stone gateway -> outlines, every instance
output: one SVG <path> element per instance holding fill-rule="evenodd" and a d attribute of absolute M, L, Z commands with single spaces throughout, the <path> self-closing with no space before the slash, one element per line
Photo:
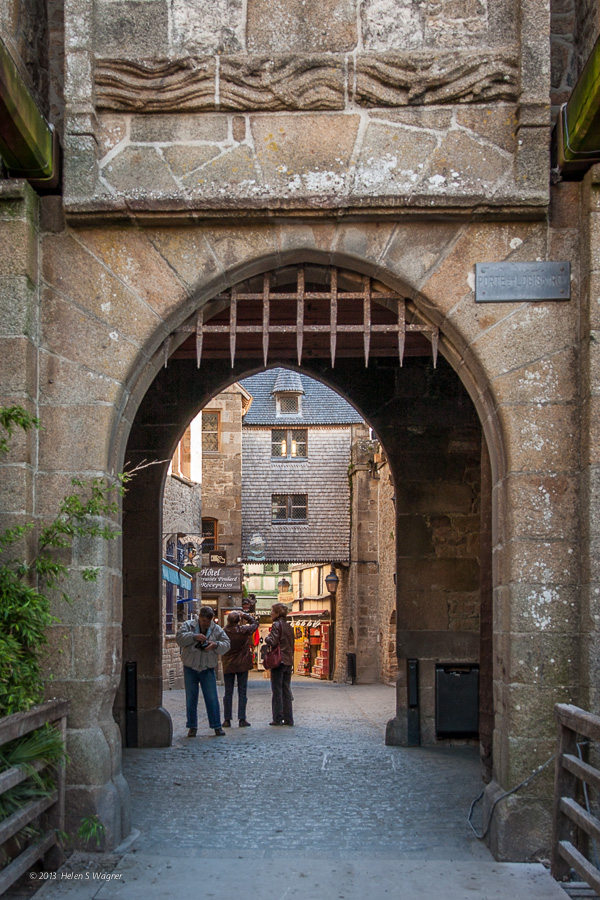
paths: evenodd
<path fill-rule="evenodd" d="M 168 462 L 192 417 L 229 384 L 278 364 L 305 372 L 340 392 L 374 428 L 387 457 L 393 482 L 395 555 L 386 564 L 396 575 L 397 715 L 387 726 L 388 743 L 407 743 L 409 712 L 408 660 L 419 662 L 418 715 L 422 742 L 435 743 L 436 666 L 479 665 L 479 729 L 488 808 L 497 796 L 518 784 L 554 752 L 554 703 L 571 702 L 600 713 L 598 675 L 600 611 L 599 520 L 599 168 L 590 164 L 575 182 L 553 164 L 551 137 L 558 113 L 592 50 L 599 25 L 597 10 L 582 0 L 568 14 L 539 0 L 423 4 L 414 0 L 146 0 L 0 0 L 0 35 L 19 79 L 0 82 L 3 110 L 13 90 L 14 130 L 0 134 L 0 393 L 4 405 L 23 404 L 41 419 L 44 429 L 16 443 L 0 479 L 1 511 L 13 523 L 54 514 L 73 477 L 108 476 L 150 461 L 132 480 L 119 517 L 123 540 L 113 546 L 75 546 L 73 567 L 99 566 L 98 582 L 85 585 L 51 631 L 50 693 L 69 700 L 67 827 L 96 812 L 105 826 L 105 847 L 114 848 L 130 830 L 128 787 L 120 769 L 125 717 L 124 663 L 136 662 L 139 745 L 167 746 L 171 739 L 171 721 L 161 702 L 161 508 Z M 515 794 L 496 809 L 489 845 L 499 860 L 538 859 L 550 843 L 552 778 L 546 773 L 532 790 Z M 571 298 L 475 302 L 476 265 L 569 263 Z M 369 557 L 364 556 L 364 590 L 369 598 Z"/>

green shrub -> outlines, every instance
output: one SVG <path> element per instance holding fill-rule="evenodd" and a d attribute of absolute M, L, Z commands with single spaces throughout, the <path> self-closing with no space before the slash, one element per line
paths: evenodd
<path fill-rule="evenodd" d="M 70 548 L 75 537 L 96 537 L 107 540 L 115 539 L 119 533 L 114 526 L 100 523 L 117 514 L 118 505 L 114 497 L 123 494 L 129 475 L 120 475 L 113 483 L 97 477 L 86 483 L 78 479 L 72 479 L 74 492 L 62 500 L 57 516 L 49 523 L 42 526 L 36 540 L 32 542 L 34 522 L 0 531 L 0 553 L 3 561 L 0 565 L 0 717 L 26 710 L 43 699 L 44 687 L 41 665 L 49 626 L 59 621 L 51 612 L 51 596 L 58 592 L 62 601 L 71 602 L 69 596 L 59 589 L 69 574 L 69 568 L 60 558 L 60 553 Z M 20 407 L 0 408 L 0 455 L 8 452 L 11 438 L 17 428 L 27 431 L 40 427 L 40 422 Z M 81 571 L 81 577 L 88 582 L 96 579 L 97 570 L 89 568 Z M 11 557 L 13 551 L 21 554 Z M 27 551 L 33 542 L 34 549 Z"/>

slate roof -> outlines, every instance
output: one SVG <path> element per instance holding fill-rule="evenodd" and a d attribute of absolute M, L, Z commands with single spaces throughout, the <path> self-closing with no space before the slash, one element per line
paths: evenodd
<path fill-rule="evenodd" d="M 243 420 L 243 425 L 280 425 L 287 422 L 308 425 L 340 425 L 357 424 L 364 421 L 357 411 L 337 393 L 318 381 L 304 374 L 282 368 L 274 368 L 249 377 L 240 381 L 245 390 L 253 396 L 253 401 Z M 275 387 L 282 391 L 303 391 L 301 403 L 301 415 L 277 415 L 276 402 L 274 392 Z"/>
<path fill-rule="evenodd" d="M 279 392 L 288 392 L 288 391 L 305 394 L 304 388 L 299 374 L 294 371 L 284 369 L 280 369 L 276 377 L 271 393 L 275 394 Z"/>

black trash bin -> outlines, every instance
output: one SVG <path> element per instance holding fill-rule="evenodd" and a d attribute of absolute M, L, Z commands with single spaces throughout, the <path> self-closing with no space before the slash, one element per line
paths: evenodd
<path fill-rule="evenodd" d="M 474 737 L 478 736 L 479 688 L 479 666 L 474 664 L 461 665 L 441 664 L 436 666 L 436 734 L 441 737 Z"/>

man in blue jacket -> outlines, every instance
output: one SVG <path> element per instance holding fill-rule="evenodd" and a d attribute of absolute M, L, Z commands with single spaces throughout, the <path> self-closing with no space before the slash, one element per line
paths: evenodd
<path fill-rule="evenodd" d="M 184 676 L 188 737 L 195 737 L 197 733 L 197 711 L 199 692 L 201 687 L 209 724 L 217 736 L 224 736 L 225 732 L 221 726 L 220 707 L 217 693 L 216 672 L 218 657 L 230 650 L 230 641 L 224 630 L 212 620 L 214 615 L 212 607 L 202 606 L 199 612 L 198 620 L 191 619 L 184 623 L 177 632 L 176 639 L 180 649 L 184 670 Z"/>

